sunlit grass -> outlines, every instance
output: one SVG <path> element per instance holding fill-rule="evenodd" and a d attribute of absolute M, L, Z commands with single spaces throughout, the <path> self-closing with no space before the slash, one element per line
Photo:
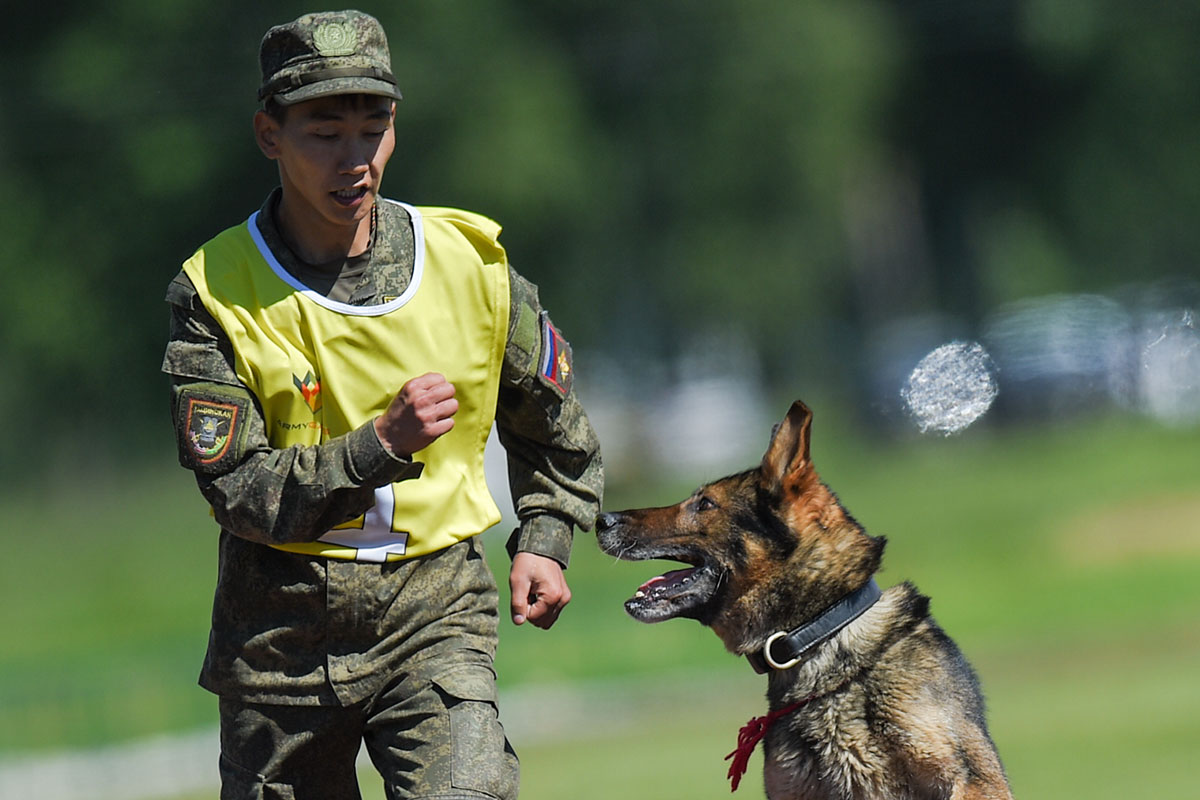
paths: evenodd
<path fill-rule="evenodd" d="M 1196 665 L 1200 663 L 1200 522 L 1191 511 L 1200 497 L 1199 430 L 1174 431 L 1128 422 L 1098 422 L 1014 433 L 980 430 L 955 438 L 884 444 L 822 428 L 819 408 L 812 455 L 824 478 L 870 532 L 889 537 L 882 584 L 911 580 L 933 598 L 933 612 L 976 664 L 988 698 L 992 730 L 1020 798 L 1186 797 L 1191 790 L 1190 758 L 1200 743 Z M 8 635 L 0 660 L 0 755 L 102 744 L 168 731 L 216 725 L 215 701 L 194 684 L 206 641 L 216 554 L 214 528 L 186 473 L 168 464 L 161 473 L 112 477 L 107 485 L 81 488 L 69 501 L 36 491 L 2 499 L 0 624 Z M 710 632 L 687 620 L 644 626 L 626 617 L 620 605 L 658 566 L 618 562 L 598 552 L 589 534 L 580 534 L 568 575 L 576 599 L 552 632 L 503 624 L 498 669 L 503 690 L 549 682 L 616 680 L 614 690 L 687 670 L 739 688 L 648 711 L 621 729 L 606 727 L 517 744 L 523 759 L 523 798 L 652 796 L 702 798 L 728 796 L 724 759 L 745 719 L 764 712 L 761 681 Z M 624 489 L 614 480 L 608 507 L 676 501 L 691 488 L 678 481 Z M 489 559 L 502 582 L 506 561 L 497 534 L 489 535 Z M 739 795 L 758 796 L 761 784 L 756 761 Z M 366 795 L 376 790 L 377 779 L 366 778 Z"/>

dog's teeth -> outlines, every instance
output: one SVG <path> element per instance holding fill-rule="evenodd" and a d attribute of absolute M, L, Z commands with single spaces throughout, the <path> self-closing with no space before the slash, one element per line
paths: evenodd
<path fill-rule="evenodd" d="M 645 597 L 645 592 L 640 590 L 635 594 L 635 598 L 641 598 Z"/>

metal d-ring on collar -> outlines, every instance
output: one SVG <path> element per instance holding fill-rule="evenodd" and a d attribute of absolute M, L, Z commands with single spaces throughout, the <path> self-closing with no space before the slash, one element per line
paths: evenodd
<path fill-rule="evenodd" d="M 873 577 L 867 584 L 836 603 L 810 622 L 789 631 L 778 631 L 770 635 L 761 650 L 745 654 L 747 659 L 758 674 L 767 673 L 769 669 L 786 670 L 796 665 L 807 650 L 832 636 L 869 609 L 881 597 L 881 590 Z"/>

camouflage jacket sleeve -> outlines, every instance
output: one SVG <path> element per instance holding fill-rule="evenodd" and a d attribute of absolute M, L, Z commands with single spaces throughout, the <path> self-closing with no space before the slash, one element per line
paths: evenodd
<path fill-rule="evenodd" d="M 573 387 L 571 349 L 540 305 L 536 287 L 510 269 L 511 302 L 510 325 L 497 412 L 497 431 L 508 455 L 510 487 L 520 526 L 509 540 L 509 552 L 532 552 L 551 557 L 567 566 L 574 526 L 589 530 L 600 507 L 603 479 L 598 441 Z"/>
<path fill-rule="evenodd" d="M 380 443 L 371 423 L 320 445 L 273 449 L 268 443 L 263 416 L 252 393 L 240 383 L 234 371 L 232 346 L 219 326 L 202 305 L 189 279 L 181 274 L 172 281 L 166 297 L 171 306 L 170 336 L 161 369 L 172 376 L 172 407 L 181 464 L 193 470 L 201 492 L 212 507 L 216 520 L 223 528 L 243 538 L 266 544 L 312 541 L 337 524 L 360 515 L 373 504 L 375 487 L 421 474 L 421 465 L 394 457 Z M 230 431 L 233 445 L 219 461 L 202 461 L 189 441 L 188 409 L 200 403 L 239 409 L 240 430 Z"/>

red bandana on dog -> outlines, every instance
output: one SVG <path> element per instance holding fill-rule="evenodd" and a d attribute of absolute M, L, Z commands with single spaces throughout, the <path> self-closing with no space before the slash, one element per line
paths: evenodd
<path fill-rule="evenodd" d="M 802 700 L 763 716 L 753 718 L 739 730 L 738 744 L 735 750 L 726 756 L 724 760 L 734 759 L 726 776 L 732 781 L 731 792 L 737 790 L 741 778 L 746 772 L 750 756 L 757 744 L 765 735 L 772 724 L 780 718 L 796 710 L 818 696 L 814 694 Z"/>
<path fill-rule="evenodd" d="M 816 692 L 796 702 L 761 717 L 752 718 L 747 724 L 740 729 L 737 748 L 725 757 L 725 760 L 734 759 L 727 774 L 732 783 L 731 792 L 737 790 L 741 777 L 745 774 L 750 756 L 758 742 L 765 736 L 772 724 L 782 717 L 795 711 L 819 697 L 837 692 L 849 684 L 852 679 L 848 678 L 835 688 L 826 692 Z"/>

